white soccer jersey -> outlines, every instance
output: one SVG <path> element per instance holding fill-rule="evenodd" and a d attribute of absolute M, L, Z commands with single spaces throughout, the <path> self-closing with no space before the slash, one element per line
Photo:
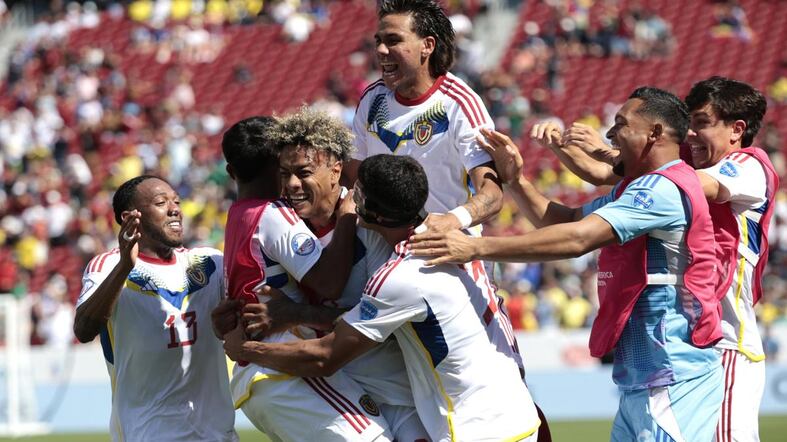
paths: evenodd
<path fill-rule="evenodd" d="M 363 387 L 376 403 L 402 406 L 414 406 L 413 399 L 401 352 L 398 345 L 393 338 L 345 365 L 342 370 Z M 350 277 L 339 299 L 335 301 L 326 301 L 325 304 L 341 308 L 349 309 L 355 307 L 359 302 L 366 283 L 378 268 L 387 262 L 393 250 L 383 237 L 373 230 L 358 226 L 356 232 L 354 262 Z M 318 238 L 325 247 L 333 237 L 333 228 Z"/>
<path fill-rule="evenodd" d="M 290 206 L 281 200 L 268 201 L 262 200 L 242 200 L 233 204 L 228 215 L 225 248 L 228 258 L 226 264 L 229 298 L 255 298 L 254 289 L 264 284 L 280 289 L 296 302 L 303 301 L 303 296 L 296 285 L 319 259 L 323 246 Z M 252 384 L 257 380 L 288 376 L 275 370 L 254 364 L 243 365 L 235 364 L 231 384 L 233 399 L 236 407 L 240 407 L 250 394 Z M 266 337 L 263 342 L 286 342 L 299 339 L 294 333 L 288 331 Z"/>
<path fill-rule="evenodd" d="M 425 267 L 423 259 L 409 255 L 405 242 L 398 244 L 390 260 L 377 271 L 366 286 L 361 302 L 343 317 L 346 322 L 373 341 L 382 342 L 394 333 L 402 351 L 419 416 L 434 441 L 451 441 L 518 440 L 533 434 L 540 422 L 527 388 L 521 379 L 516 364 L 492 345 L 486 334 L 483 319 L 478 316 L 469 300 L 475 296 L 484 297 L 487 288 L 483 282 L 474 280 L 474 271 L 469 266 L 443 265 L 433 268 Z"/>
<path fill-rule="evenodd" d="M 429 194 L 425 207 L 428 212 L 443 213 L 467 202 L 470 196 L 468 171 L 493 159 L 480 147 L 476 139 L 481 127 L 493 129 L 494 125 L 481 99 L 461 79 L 449 73 L 436 80 L 432 88 L 420 98 L 408 100 L 398 96 L 379 80 L 366 89 L 358 106 L 353 123 L 354 143 L 357 151 L 353 154 L 354 159 L 362 160 L 373 155 L 383 153 L 412 156 L 424 167 L 430 183 Z"/>
<path fill-rule="evenodd" d="M 730 192 L 730 206 L 738 223 L 741 244 L 738 249 L 748 250 L 755 256 L 759 256 L 760 235 L 765 234 L 760 228 L 758 220 L 766 207 L 766 176 L 761 164 L 753 156 L 734 151 L 712 167 L 700 170 L 718 181 Z M 750 359 L 756 361 L 764 358 L 761 338 L 754 311 L 751 284 L 754 267 L 750 260 L 744 257 L 742 271 L 738 265 L 731 285 L 722 301 L 722 325 L 723 339 L 716 345 L 721 348 L 739 350 Z"/>
<path fill-rule="evenodd" d="M 238 437 L 234 430 L 234 412 L 231 400 L 225 359 L 222 344 L 213 334 L 210 313 L 223 297 L 222 256 L 219 251 L 209 248 L 181 249 L 176 249 L 172 262 L 166 262 L 140 254 L 136 264 L 127 279 L 105 329 L 101 331 L 100 338 L 112 387 L 111 435 L 114 441 L 237 441 Z M 120 255 L 117 249 L 91 259 L 83 275 L 83 288 L 77 304 L 81 305 L 90 297 L 118 263 Z"/>

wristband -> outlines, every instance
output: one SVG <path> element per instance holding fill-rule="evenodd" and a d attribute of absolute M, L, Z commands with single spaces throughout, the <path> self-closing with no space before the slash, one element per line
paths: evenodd
<path fill-rule="evenodd" d="M 464 229 L 468 228 L 472 223 L 472 216 L 466 208 L 462 206 L 459 206 L 447 212 L 454 215 L 458 219 L 461 224 L 461 228 Z"/>

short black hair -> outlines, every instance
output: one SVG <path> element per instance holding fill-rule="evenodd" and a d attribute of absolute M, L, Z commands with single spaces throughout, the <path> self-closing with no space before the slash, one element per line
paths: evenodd
<path fill-rule="evenodd" d="M 767 102 L 762 93 L 747 83 L 719 76 L 714 76 L 694 84 L 685 100 L 690 111 L 695 111 L 709 104 L 721 120 L 728 124 L 738 120 L 743 120 L 746 124 L 746 128 L 742 138 L 742 147 L 750 147 L 761 126 L 763 118 L 767 110 Z"/>
<path fill-rule="evenodd" d="M 231 166 L 238 181 L 242 183 L 247 183 L 258 177 L 261 172 L 278 165 L 278 151 L 270 140 L 269 132 L 277 123 L 275 118 L 268 116 L 255 116 L 238 121 L 224 133 L 222 140 L 222 150 L 227 163 Z"/>
<path fill-rule="evenodd" d="M 430 75 L 435 78 L 446 74 L 453 65 L 455 57 L 455 34 L 451 23 L 445 12 L 438 3 L 433 0 L 382 0 L 378 10 L 378 19 L 393 14 L 409 14 L 412 18 L 412 31 L 421 38 L 430 36 L 435 38 L 436 42 L 434 50 L 429 59 L 429 67 Z"/>
<path fill-rule="evenodd" d="M 427 176 L 421 164 L 410 156 L 405 155 L 379 154 L 368 157 L 362 161 L 358 170 L 358 179 L 363 187 L 366 198 L 366 208 L 380 216 L 391 219 L 417 219 L 427 200 L 429 193 Z"/>
<path fill-rule="evenodd" d="M 628 98 L 631 99 L 638 99 L 644 102 L 637 110 L 638 114 L 656 118 L 673 130 L 675 138 L 678 143 L 682 142 L 686 136 L 689 126 L 689 114 L 686 104 L 673 94 L 665 90 L 653 87 L 645 86 L 636 89 Z"/>
<path fill-rule="evenodd" d="M 128 180 L 122 184 L 116 191 L 113 196 L 112 205 L 115 219 L 118 224 L 122 224 L 122 212 L 134 209 L 133 208 L 133 201 L 136 194 L 137 187 L 143 182 L 149 179 L 157 179 L 169 184 L 166 180 L 160 177 L 152 175 L 142 175 Z"/>

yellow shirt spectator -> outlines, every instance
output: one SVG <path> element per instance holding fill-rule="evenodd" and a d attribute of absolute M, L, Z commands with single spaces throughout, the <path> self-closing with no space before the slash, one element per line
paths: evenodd
<path fill-rule="evenodd" d="M 152 14 L 153 6 L 153 2 L 150 0 L 135 0 L 129 5 L 128 10 L 129 17 L 133 20 L 139 22 L 144 22 L 150 19 Z"/>

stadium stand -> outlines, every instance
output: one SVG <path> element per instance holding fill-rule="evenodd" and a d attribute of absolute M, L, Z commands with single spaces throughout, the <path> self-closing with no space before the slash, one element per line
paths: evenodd
<path fill-rule="evenodd" d="M 223 128 L 243 117 L 286 111 L 307 102 L 328 110 L 349 123 L 361 90 L 377 77 L 371 37 L 376 21 L 371 1 L 302 2 L 303 9 L 286 13 L 272 7 L 282 2 L 249 3 L 252 9 L 243 13 L 224 8 L 199 13 L 143 9 L 152 2 L 132 2 L 126 8 L 113 4 L 103 11 L 73 9 L 39 18 L 10 56 L 8 74 L 0 87 L 0 145 L 3 154 L 0 195 L 0 293 L 38 297 L 40 306 L 56 304 L 64 279 L 66 300 L 76 301 L 82 269 L 90 256 L 112 247 L 116 240 L 110 204 L 112 189 L 127 178 L 144 172 L 166 176 L 185 198 L 183 209 L 191 224 L 188 243 L 221 246 L 224 219 L 232 196 L 218 146 Z M 787 56 L 779 43 L 787 39 L 787 11 L 774 0 L 741 0 L 739 6 L 716 1 L 532 0 L 507 2 L 518 8 L 518 24 L 499 66 L 483 70 L 478 63 L 479 45 L 471 40 L 460 45 L 457 74 L 467 79 L 484 99 L 498 127 L 518 140 L 527 161 L 526 172 L 547 195 L 576 205 L 599 193 L 559 166 L 556 159 L 522 136 L 536 120 L 553 117 L 567 124 L 580 118 L 603 131 L 612 111 L 636 85 L 649 84 L 685 94 L 693 82 L 717 73 L 749 82 L 770 95 L 768 116 L 757 142 L 768 149 L 784 178 L 784 145 L 787 133 Z M 502 265 L 499 280 L 516 328 L 586 327 L 592 320 L 596 303 L 594 255 L 549 265 Z M 776 215 L 767 298 L 760 308 L 763 324 L 786 319 L 787 307 L 787 195 L 781 193 Z M 509 200 L 486 231 L 490 234 L 514 233 L 530 228 Z M 485 13 L 484 1 L 448 2 L 458 23 Z M 50 309 L 40 308 L 37 320 L 46 323 Z M 41 343 L 48 340 L 37 330 L 32 341 Z M 293 14 L 301 15 L 294 25 L 286 20 Z"/>

